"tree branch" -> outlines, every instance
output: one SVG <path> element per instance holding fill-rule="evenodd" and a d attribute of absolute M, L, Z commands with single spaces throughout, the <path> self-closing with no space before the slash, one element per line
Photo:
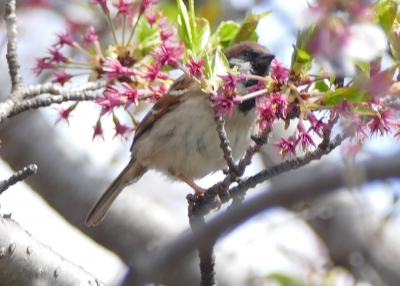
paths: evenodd
<path fill-rule="evenodd" d="M 213 192 L 214 194 L 212 204 L 214 204 L 218 207 L 219 202 L 214 200 L 217 196 L 217 194 L 226 194 L 228 187 L 234 182 L 241 176 L 242 176 L 246 168 L 251 162 L 251 158 L 255 153 L 260 151 L 261 147 L 268 141 L 269 129 L 264 130 L 261 136 L 257 137 L 256 136 L 252 137 L 256 144 L 248 147 L 245 156 L 241 159 L 237 165 L 234 160 L 227 135 L 224 127 L 225 123 L 224 119 L 220 116 L 215 116 L 214 120 L 216 124 L 216 128 L 221 143 L 220 147 L 222 150 L 228 166 L 228 172 L 223 181 L 217 184 L 215 188 L 215 192 L 212 190 L 207 190 L 208 193 Z M 201 286 L 211 286 L 216 284 L 215 272 L 214 268 L 215 262 L 215 257 L 213 253 L 213 245 L 202 246 L 204 245 L 198 245 L 199 256 L 200 260 L 201 280 Z M 192 201 L 188 200 L 189 206 L 189 222 L 193 233 L 196 233 L 199 228 L 205 226 L 204 213 L 193 211 Z M 235 204 L 239 204 L 242 200 L 236 199 L 240 197 L 235 197 Z"/>
<path fill-rule="evenodd" d="M 323 156 L 328 154 L 342 143 L 347 137 L 346 135 L 342 134 L 338 134 L 328 145 L 325 149 L 320 147 L 316 150 L 308 153 L 304 156 L 296 159 L 286 161 L 264 170 L 255 175 L 250 177 L 246 180 L 238 184 L 238 186 L 234 187 L 229 191 L 230 197 L 235 197 L 239 195 L 243 195 L 248 189 L 253 188 L 257 185 L 283 173 L 300 168 L 314 161 L 321 159 Z M 229 200 L 228 195 L 220 200 L 224 202 Z M 325 144 L 323 141 L 320 145 Z"/>
<path fill-rule="evenodd" d="M 15 103 L 13 109 L 8 116 L 9 118 L 19 114 L 20 113 L 32 109 L 36 109 L 42 107 L 46 107 L 51 105 L 55 103 L 60 103 L 70 101 L 90 101 L 102 98 L 102 94 L 90 91 L 83 91 L 81 92 L 77 92 L 73 94 L 53 96 L 51 96 L 44 98 L 35 98 L 24 100 L 25 101 Z"/>
<path fill-rule="evenodd" d="M 388 158 L 383 158 L 375 159 L 344 168 L 335 167 L 319 164 L 313 168 L 305 170 L 299 170 L 283 176 L 277 179 L 274 186 L 267 192 L 261 194 L 247 201 L 228 212 L 223 213 L 217 216 L 195 234 L 184 234 L 170 244 L 164 247 L 155 255 L 141 259 L 134 270 L 137 278 L 141 281 L 151 281 L 155 275 L 160 275 L 166 271 L 171 271 L 172 265 L 188 255 L 200 244 L 205 245 L 213 245 L 215 241 L 223 231 L 231 230 L 239 225 L 249 218 L 258 213 L 271 207 L 279 205 L 287 208 L 299 201 L 306 200 L 310 200 L 322 195 L 329 193 L 340 187 L 359 185 L 371 181 L 393 177 L 400 177 L 400 154 Z"/>
<path fill-rule="evenodd" d="M 214 116 L 214 120 L 216 125 L 216 129 L 221 143 L 220 142 L 220 147 L 222 150 L 224 155 L 224 159 L 226 160 L 229 170 L 229 172 L 236 172 L 237 167 L 233 158 L 232 154 L 232 150 L 230 146 L 229 140 L 228 140 L 224 125 L 225 125 L 225 120 L 221 117 L 223 116 Z"/>
<path fill-rule="evenodd" d="M 329 143 L 329 134 L 326 134 L 322 142 L 315 151 L 307 153 L 305 156 L 299 158 L 286 161 L 264 170 L 253 176 L 251 176 L 245 180 L 241 181 L 238 185 L 230 189 L 226 193 L 217 193 L 218 183 L 208 189 L 204 196 L 198 197 L 192 194 L 190 194 L 186 197 L 192 207 L 192 212 L 197 214 L 198 213 L 204 215 L 208 214 L 211 210 L 220 207 L 215 201 L 215 198 L 217 194 L 219 195 L 221 203 L 226 203 L 232 198 L 243 197 L 249 189 L 253 188 L 257 185 L 271 178 L 286 172 L 297 169 L 310 163 L 313 161 L 318 160 L 324 155 L 329 153 L 343 142 L 348 137 L 343 134 L 339 134 Z"/>
<path fill-rule="evenodd" d="M 34 174 L 37 172 L 37 166 L 34 164 L 32 164 L 27 167 L 26 167 L 14 174 L 9 178 L 0 182 L 0 195 L 11 186 L 15 184 L 20 181 L 21 181 Z"/>
<path fill-rule="evenodd" d="M 16 222 L 12 219 L 7 219 L 0 217 L 0 256 L 0 284 L 13 286 L 22 285 L 58 285 L 62 286 L 73 285 L 94 285 L 99 286 L 105 284 L 91 274 L 87 272 L 81 267 L 74 264 L 53 251 L 49 246 L 45 245 L 38 241 L 30 234 L 26 231 Z"/>
<path fill-rule="evenodd" d="M 12 93 L 20 100 L 13 100 L 11 94 L 9 98 L 0 104 L 0 124 L 6 119 L 19 114 L 24 111 L 41 107 L 45 107 L 55 103 L 60 103 L 68 101 L 88 101 L 102 98 L 102 94 L 96 90 L 103 88 L 108 84 L 105 80 L 99 80 L 101 81 L 84 84 L 80 86 L 72 88 L 65 88 L 51 83 L 22 87 Z M 47 97 L 36 97 L 28 99 L 22 99 L 29 97 L 37 96 L 44 94 L 55 94 Z"/>
<path fill-rule="evenodd" d="M 197 245 L 197 247 L 200 260 L 201 286 L 212 286 L 217 285 L 217 281 L 215 277 L 216 273 L 214 268 L 215 266 L 215 256 L 213 252 L 214 244 L 210 244 L 206 245 L 201 243 Z M 194 235 L 197 235 L 198 231 L 205 227 L 206 227 L 204 216 L 194 216 L 189 211 L 189 220 L 190 226 Z"/>
<path fill-rule="evenodd" d="M 3 16 L 6 26 L 8 42 L 7 45 L 7 52 L 6 57 L 9 69 L 9 73 L 11 78 L 12 86 L 12 93 L 16 90 L 21 86 L 23 86 L 22 77 L 20 72 L 20 68 L 17 51 L 17 34 L 18 36 L 17 27 L 17 18 L 15 13 L 15 9 L 16 1 L 14 0 L 7 0 L 5 6 L 5 11 Z M 17 99 L 17 97 L 13 95 L 12 99 Z"/>
<path fill-rule="evenodd" d="M 35 162 L 41 171 L 39 175 L 29 177 L 28 184 L 68 221 L 83 233 L 119 256 L 127 265 L 132 261 L 136 260 L 139 252 L 143 251 L 150 253 L 157 246 L 173 239 L 178 233 L 176 218 L 177 215 L 158 203 L 147 193 L 140 193 L 134 192 L 138 186 L 127 190 L 115 201 L 108 214 L 100 226 L 95 228 L 88 228 L 84 223 L 87 213 L 101 194 L 102 190 L 106 189 L 110 182 L 110 178 L 104 174 L 104 170 L 93 165 L 86 154 L 75 155 L 80 153 L 70 145 L 55 144 L 55 142 L 65 142 L 54 129 L 52 124 L 47 121 L 41 112 L 24 112 L 12 119 L 1 124 L 0 136 L 3 140 L 3 148 L 0 148 L 0 156 L 15 170 L 21 169 L 30 162 Z M 163 276 L 161 282 L 167 285 L 190 285 L 193 280 L 200 280 L 197 263 L 192 257 L 183 263 L 180 270 Z M 132 274 L 133 281 L 137 281 Z M 131 283 L 126 285 L 140 285 Z M 157 208 L 157 212 L 151 211 Z"/>
<path fill-rule="evenodd" d="M 89 82 L 76 87 L 67 88 L 51 83 L 40 84 L 27 86 L 22 92 L 27 96 L 32 97 L 43 94 L 48 94 L 70 96 L 76 96 L 85 91 L 94 91 L 105 87 L 109 83 L 104 79 L 93 82 Z"/>

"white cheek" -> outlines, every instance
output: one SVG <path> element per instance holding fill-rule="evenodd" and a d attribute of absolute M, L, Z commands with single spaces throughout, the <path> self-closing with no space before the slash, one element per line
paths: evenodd
<path fill-rule="evenodd" d="M 233 58 L 229 60 L 230 65 L 236 66 L 238 67 L 238 71 L 243 74 L 248 74 L 251 72 L 252 68 L 252 66 L 250 62 L 241 60 L 236 58 Z"/>

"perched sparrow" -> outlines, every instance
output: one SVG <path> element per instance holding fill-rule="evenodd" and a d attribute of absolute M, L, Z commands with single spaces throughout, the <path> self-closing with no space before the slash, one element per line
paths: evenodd
<path fill-rule="evenodd" d="M 157 102 L 140 123 L 137 128 L 131 150 L 132 154 L 130 161 L 94 206 L 86 218 L 86 226 L 99 225 L 113 201 L 126 186 L 139 180 L 147 170 L 152 169 L 159 171 L 173 179 L 179 179 L 185 182 L 195 190 L 196 194 L 200 194 L 205 191 L 194 183 L 194 179 L 202 178 L 208 174 L 224 168 L 227 164 L 220 146 L 220 142 L 214 122 L 214 112 L 208 97 L 200 88 L 198 83 L 185 74 L 176 80 L 165 95 Z M 257 116 L 255 110 L 255 98 L 246 101 L 234 107 L 232 116 L 225 118 L 225 127 L 232 151 L 233 158 L 237 160 L 243 155 L 250 142 L 252 132 Z M 255 42 L 247 41 L 235 45 L 225 50 L 225 54 L 231 66 L 238 66 L 240 73 L 266 76 L 269 72 L 270 64 L 274 57 L 268 49 Z M 255 84 L 258 80 L 247 80 L 244 84 L 245 88 Z"/>

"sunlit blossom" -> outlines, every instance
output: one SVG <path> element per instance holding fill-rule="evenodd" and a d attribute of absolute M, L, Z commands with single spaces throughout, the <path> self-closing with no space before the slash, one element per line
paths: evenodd
<path fill-rule="evenodd" d="M 295 136 L 291 136 L 287 139 L 283 137 L 282 136 L 280 141 L 272 145 L 281 149 L 280 152 L 283 160 L 286 156 L 287 155 L 296 157 L 296 144 L 297 140 L 296 140 Z"/>
<path fill-rule="evenodd" d="M 189 75 L 190 77 L 197 76 L 203 76 L 203 70 L 202 70 L 205 59 L 203 58 L 196 62 L 190 54 L 189 57 L 189 62 L 185 63 L 186 66 L 189 70 Z"/>

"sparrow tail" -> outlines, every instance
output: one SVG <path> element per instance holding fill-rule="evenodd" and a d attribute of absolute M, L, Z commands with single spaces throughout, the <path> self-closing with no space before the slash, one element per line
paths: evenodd
<path fill-rule="evenodd" d="M 111 184 L 105 192 L 92 208 L 87 217 L 84 223 L 88 226 L 96 226 L 102 221 L 106 214 L 109 208 L 113 202 L 123 189 L 130 184 L 135 182 L 148 170 L 141 165 L 140 165 L 133 157 L 127 165 L 118 176 Z"/>

